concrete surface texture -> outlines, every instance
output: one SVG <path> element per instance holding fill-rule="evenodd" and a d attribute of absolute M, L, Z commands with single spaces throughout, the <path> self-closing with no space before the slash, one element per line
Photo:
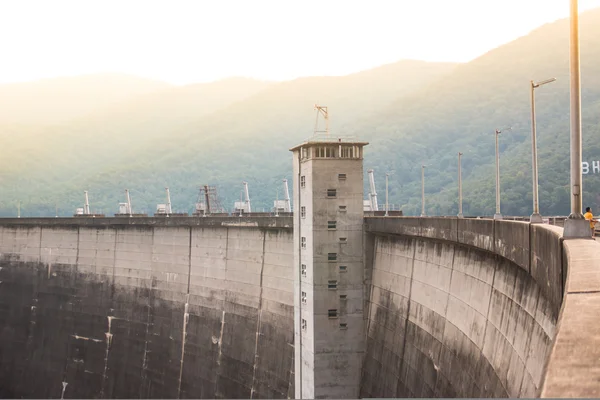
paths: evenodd
<path fill-rule="evenodd" d="M 90 221 L 65 223 L 60 221 L 32 224 L 23 221 L 0 224 L 0 396 L 35 398 L 287 398 L 294 394 L 293 359 L 293 325 L 292 232 L 290 228 L 272 227 L 265 219 L 249 228 L 195 219 L 194 226 L 169 226 L 170 222 L 131 225 L 112 222 L 101 222 L 99 226 L 84 226 Z"/>
<path fill-rule="evenodd" d="M 366 218 L 366 230 L 374 235 L 373 244 L 370 302 L 367 343 L 361 390 L 361 397 L 539 397 L 546 362 L 555 336 L 563 284 L 560 228 L 516 222 L 443 218 Z"/>

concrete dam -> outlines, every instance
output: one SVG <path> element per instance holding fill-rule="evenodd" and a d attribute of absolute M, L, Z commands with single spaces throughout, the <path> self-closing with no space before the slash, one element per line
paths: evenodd
<path fill-rule="evenodd" d="M 90 220 L 62 219 L 1 221 L 0 230 L 0 346 L 1 362 L 0 388 L 2 397 L 49 398 L 294 398 L 294 334 L 292 258 L 292 219 L 276 218 L 120 219 Z M 563 298 L 563 253 L 559 243 L 561 228 L 519 222 L 441 218 L 365 218 L 366 283 L 367 337 L 360 386 L 360 397 L 538 397 Z"/>
<path fill-rule="evenodd" d="M 159 217 L 0 219 L 0 396 L 18 398 L 338 398 L 401 397 L 598 397 L 598 337 L 592 331 L 600 308 L 599 244 L 592 240 L 562 240 L 562 227 L 513 221 L 435 217 L 362 217 L 362 152 L 345 153 L 341 151 L 322 161 L 300 148 L 295 152 L 294 217 Z M 355 154 L 355 159 L 335 160 L 338 154 Z"/>

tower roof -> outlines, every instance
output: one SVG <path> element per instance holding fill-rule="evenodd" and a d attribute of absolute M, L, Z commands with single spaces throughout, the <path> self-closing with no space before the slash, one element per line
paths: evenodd
<path fill-rule="evenodd" d="M 318 136 L 314 136 L 306 140 L 300 144 L 293 147 L 288 150 L 292 151 L 296 150 L 302 147 L 308 147 L 318 145 L 337 145 L 341 144 L 363 146 L 370 144 L 364 141 L 361 141 L 353 137 L 346 137 L 326 135 L 320 135 Z"/>

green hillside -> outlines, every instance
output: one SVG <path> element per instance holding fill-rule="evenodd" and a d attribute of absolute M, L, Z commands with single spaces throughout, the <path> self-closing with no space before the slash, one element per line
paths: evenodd
<path fill-rule="evenodd" d="M 133 100 L 124 105 L 42 131 L 30 126 L 3 127 L 0 132 L 10 132 L 12 150 L 1 153 L 12 162 L 3 162 L 0 171 L 0 215 L 15 215 L 17 200 L 23 201 L 23 215 L 53 215 L 55 202 L 60 205 L 62 215 L 68 215 L 83 202 L 82 190 L 89 190 L 92 209 L 110 214 L 117 212 L 117 203 L 124 200 L 124 188 L 131 190 L 134 211 L 154 212 L 156 204 L 164 201 L 164 186 L 170 186 L 174 210 L 191 212 L 201 184 L 217 184 L 224 207 L 230 208 L 240 194 L 242 181 L 248 181 L 254 210 L 271 207 L 284 178 L 291 179 L 291 155 L 287 149 L 312 135 L 315 120 L 314 103 L 329 106 L 332 134 L 353 135 L 370 142 L 365 151 L 365 169 L 374 168 L 380 204 L 385 201 L 385 172 L 390 172 L 390 203 L 401 204 L 406 214 L 420 214 L 420 164 L 426 163 L 427 214 L 432 215 L 453 215 L 457 213 L 457 151 L 463 152 L 464 212 L 471 215 L 492 215 L 495 207 L 494 152 L 494 129 L 513 126 L 500 136 L 502 213 L 506 215 L 529 215 L 531 211 L 531 158 L 529 81 L 555 77 L 559 80 L 536 90 L 541 213 L 549 216 L 569 213 L 569 25 L 566 19 L 544 26 L 469 63 L 459 65 L 405 61 L 342 77 L 314 77 L 250 87 L 243 94 L 227 96 L 222 102 L 202 100 L 203 107 L 190 106 L 179 87 Z M 600 8 L 580 15 L 581 42 L 584 161 L 600 160 Z M 600 173 L 584 175 L 584 202 L 598 210 L 600 206 Z"/>
<path fill-rule="evenodd" d="M 457 151 L 463 152 L 464 212 L 475 215 L 491 215 L 495 212 L 494 130 L 512 126 L 512 130 L 500 135 L 501 197 L 502 213 L 509 215 L 528 215 L 532 212 L 531 177 L 531 139 L 529 81 L 556 77 L 558 81 L 536 89 L 536 102 L 540 196 L 540 207 L 543 214 L 566 215 L 570 210 L 568 189 L 569 177 L 569 24 L 567 19 L 541 27 L 530 34 L 455 69 L 452 74 L 412 95 L 404 97 L 376 118 L 372 118 L 357 126 L 356 132 L 374 132 L 367 165 L 381 172 L 377 184 L 383 188 L 383 171 L 394 171 L 390 184 L 394 201 L 404 204 L 403 210 L 410 214 L 420 213 L 420 163 L 430 164 L 426 171 L 427 213 L 431 215 L 453 215 L 457 213 Z M 600 8 L 582 14 L 580 22 L 584 161 L 600 160 Z M 584 203 L 599 209 L 600 174 L 584 174 Z"/>
<path fill-rule="evenodd" d="M 18 141 L 21 151 L 24 146 L 32 157 L 21 157 L 19 151 L 9 152 L 14 160 L 6 164 L 4 173 L 0 171 L 4 195 L 0 209 L 6 215 L 13 215 L 18 200 L 24 201 L 23 210 L 31 213 L 52 214 L 56 202 L 67 214 L 81 204 L 82 190 L 89 190 L 93 207 L 108 213 L 115 213 L 118 201 L 123 201 L 123 189 L 130 188 L 135 208 L 152 212 L 156 204 L 164 200 L 164 186 L 170 186 L 175 208 L 190 211 L 197 198 L 199 184 L 218 184 L 224 206 L 229 207 L 238 196 L 242 180 L 250 182 L 251 195 L 258 208 L 269 207 L 276 195 L 275 182 L 286 176 L 291 166 L 288 148 L 297 141 L 312 134 L 315 116 L 312 105 L 318 103 L 330 106 L 333 130 L 361 115 L 377 112 L 401 95 L 407 93 L 453 69 L 455 64 L 404 61 L 372 70 L 341 77 L 313 77 L 269 85 L 250 97 L 229 95 L 230 105 L 218 110 L 210 109 L 217 101 L 205 101 L 205 106 L 189 107 L 182 113 L 182 107 L 148 107 L 147 98 L 139 102 L 131 102 L 125 107 L 68 123 L 43 133 L 42 139 L 24 144 Z M 157 94 L 155 100 L 165 99 Z M 243 87 L 238 80 L 235 87 Z"/>

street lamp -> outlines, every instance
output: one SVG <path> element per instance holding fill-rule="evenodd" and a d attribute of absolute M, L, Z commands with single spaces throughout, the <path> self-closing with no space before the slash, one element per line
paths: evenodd
<path fill-rule="evenodd" d="M 502 219 L 502 216 L 500 212 L 500 183 L 499 160 L 499 152 L 498 137 L 500 133 L 505 130 L 510 130 L 513 128 L 509 127 L 502 130 L 495 129 L 495 142 L 496 164 L 496 211 L 493 218 L 496 220 Z"/>
<path fill-rule="evenodd" d="M 532 80 L 530 84 L 531 111 L 532 127 L 532 165 L 533 187 L 533 212 L 530 218 L 530 223 L 542 223 L 543 220 L 539 212 L 538 187 L 538 176 L 536 134 L 535 102 L 535 98 L 534 89 L 539 87 L 548 83 L 554 82 L 557 78 L 552 78 L 536 83 Z"/>
<path fill-rule="evenodd" d="M 464 153 L 458 152 L 458 186 L 459 206 L 459 211 L 458 216 L 459 218 L 463 218 L 462 202 L 462 187 L 461 166 L 461 157 Z"/>
<path fill-rule="evenodd" d="M 426 165 L 423 164 L 421 165 L 422 169 L 422 208 L 421 217 L 425 217 L 426 216 L 425 209 L 425 199 L 424 180 L 424 172 Z"/>
<path fill-rule="evenodd" d="M 567 239 L 572 238 L 591 238 L 591 232 L 589 224 L 584 218 L 582 214 L 582 146 L 581 123 L 581 112 L 580 67 L 578 13 L 578 0 L 570 0 L 570 162 L 571 206 L 571 212 L 564 225 L 563 238 Z"/>

